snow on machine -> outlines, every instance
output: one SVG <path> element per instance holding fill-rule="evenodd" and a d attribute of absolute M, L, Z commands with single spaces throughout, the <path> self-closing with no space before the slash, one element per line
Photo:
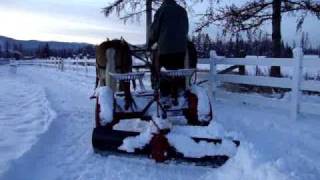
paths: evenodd
<path fill-rule="evenodd" d="M 131 46 L 123 40 L 118 40 L 106 41 L 97 47 L 97 68 L 96 89 L 94 98 L 96 98 L 96 107 L 95 126 L 92 137 L 92 143 L 94 151 L 98 153 L 110 152 L 138 155 L 143 155 L 153 159 L 157 162 L 191 162 L 197 165 L 207 165 L 213 167 L 217 167 L 222 165 L 231 157 L 235 154 L 240 142 L 224 135 L 223 129 L 218 123 L 214 122 L 214 116 L 211 98 L 202 84 L 197 83 L 196 77 L 197 73 L 196 66 L 197 61 L 196 52 L 192 43 L 190 43 L 187 52 L 184 69 L 167 70 L 162 68 L 156 67 L 157 56 L 154 50 L 146 50 L 141 47 Z M 171 83 L 175 83 L 177 79 L 182 79 L 186 82 L 181 91 L 175 95 L 167 97 L 162 97 L 160 89 L 160 81 L 164 79 Z"/>

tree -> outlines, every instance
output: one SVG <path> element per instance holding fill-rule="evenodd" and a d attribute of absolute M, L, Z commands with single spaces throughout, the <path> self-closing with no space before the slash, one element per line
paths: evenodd
<path fill-rule="evenodd" d="M 304 33 L 306 32 L 302 32 L 301 40 L 300 44 L 303 49 L 308 49 L 310 45 L 309 36 L 308 32 Z"/>
<path fill-rule="evenodd" d="M 18 45 L 14 43 L 13 46 L 13 51 L 18 51 Z"/>
<path fill-rule="evenodd" d="M 51 56 L 51 52 L 50 47 L 48 43 L 44 43 L 46 44 L 43 46 L 39 45 L 37 51 L 36 50 L 36 55 L 37 57 L 45 59 L 50 57 Z"/>
<path fill-rule="evenodd" d="M 20 44 L 18 46 L 18 51 L 23 54 L 24 54 L 23 46 L 24 45 Z"/>
<path fill-rule="evenodd" d="M 49 44 L 47 43 L 46 43 L 42 50 L 42 56 L 41 54 L 42 58 L 49 58 L 51 53 L 50 50 Z"/>
<path fill-rule="evenodd" d="M 161 2 L 161 0 L 147 0 L 143 1 L 139 0 L 112 0 L 114 1 L 104 8 L 103 7 L 103 11 L 106 17 L 107 17 L 115 11 L 120 18 L 126 22 L 129 19 L 135 18 L 138 19 L 145 13 L 146 13 L 146 42 L 148 42 L 149 32 L 149 28 L 152 22 L 152 11 L 157 9 L 159 6 Z M 179 0 L 177 1 L 185 6 L 187 5 L 186 0 Z"/>
<path fill-rule="evenodd" d="M 10 45 L 9 41 L 6 41 L 5 44 L 5 58 L 9 58 L 10 56 L 10 51 L 9 53 L 10 49 Z"/>
<path fill-rule="evenodd" d="M 41 57 L 42 55 L 42 49 L 41 45 L 38 45 L 38 47 L 35 53 L 36 57 L 41 58 L 43 57 Z"/>
<path fill-rule="evenodd" d="M 203 39 L 203 43 L 204 55 L 205 57 L 209 57 L 211 55 L 209 55 L 211 43 L 211 40 L 208 34 L 205 34 Z"/>
<path fill-rule="evenodd" d="M 320 20 L 320 2 L 312 0 L 249 0 L 241 6 L 231 5 L 227 5 L 214 10 L 213 6 L 209 6 L 205 13 L 202 16 L 201 21 L 198 25 L 197 31 L 199 31 L 208 26 L 212 24 L 221 25 L 225 32 L 235 33 L 240 31 L 255 30 L 257 29 L 270 20 L 272 23 L 272 57 L 281 57 L 281 23 L 282 15 L 286 13 L 301 13 L 297 20 L 297 29 L 300 29 L 303 23 L 305 18 L 308 14 L 314 15 Z M 271 75 L 277 77 L 281 76 L 280 67 L 271 67 Z"/>
<path fill-rule="evenodd" d="M 195 43 L 194 41 L 196 48 L 196 49 L 198 53 L 198 57 L 204 58 L 203 57 L 205 56 L 205 52 L 204 37 L 203 39 L 204 35 L 202 33 L 198 33 L 195 39 Z"/>

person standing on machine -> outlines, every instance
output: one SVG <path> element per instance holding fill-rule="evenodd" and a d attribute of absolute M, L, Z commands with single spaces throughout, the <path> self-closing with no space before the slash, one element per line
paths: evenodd
<path fill-rule="evenodd" d="M 188 17 L 186 10 L 175 2 L 175 0 L 163 0 L 163 3 L 157 11 L 154 17 L 154 20 L 150 28 L 150 36 L 148 42 L 148 46 L 150 47 L 156 43 L 157 43 L 157 55 L 156 62 L 154 62 L 157 72 L 163 67 L 168 70 L 175 70 L 184 68 L 185 55 L 186 55 L 188 39 L 188 32 L 189 28 Z M 160 85 L 161 96 L 167 96 L 171 94 L 176 99 L 178 92 L 178 88 L 185 88 L 185 82 L 184 78 L 180 78 L 175 80 L 171 83 L 165 80 L 161 80 Z M 175 105 L 178 102 L 174 102 Z"/>

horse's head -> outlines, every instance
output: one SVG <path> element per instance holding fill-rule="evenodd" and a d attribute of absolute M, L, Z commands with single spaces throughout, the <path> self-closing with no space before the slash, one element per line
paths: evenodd
<path fill-rule="evenodd" d="M 96 62 L 98 67 L 101 68 L 107 68 L 108 61 L 112 61 L 115 65 L 115 69 L 114 70 L 119 73 L 123 73 L 132 71 L 131 70 L 132 62 L 130 50 L 129 45 L 123 38 L 120 39 L 108 40 L 104 42 L 97 46 L 96 51 Z"/>

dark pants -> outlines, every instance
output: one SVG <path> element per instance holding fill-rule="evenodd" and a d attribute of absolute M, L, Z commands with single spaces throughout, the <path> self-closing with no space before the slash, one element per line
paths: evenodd
<path fill-rule="evenodd" d="M 184 69 L 185 52 L 181 53 L 176 53 L 160 55 L 159 58 L 160 69 L 163 67 L 168 70 L 173 70 Z M 177 97 L 180 88 L 181 89 L 185 89 L 185 78 L 173 78 L 171 79 L 161 79 L 160 83 L 160 87 L 161 95 L 164 96 L 172 95 L 173 97 Z"/>

